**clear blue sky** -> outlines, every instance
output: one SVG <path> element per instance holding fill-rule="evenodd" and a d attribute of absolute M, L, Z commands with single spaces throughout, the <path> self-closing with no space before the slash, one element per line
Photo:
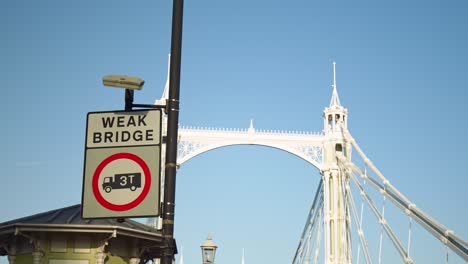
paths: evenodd
<path fill-rule="evenodd" d="M 183 40 L 180 124 L 193 126 L 247 128 L 252 117 L 256 128 L 307 131 L 322 131 L 322 112 L 331 98 L 332 62 L 337 61 L 337 84 L 342 104 L 349 109 L 349 128 L 366 153 L 398 189 L 425 211 L 464 238 L 468 237 L 466 196 L 468 133 L 468 84 L 468 4 L 464 1 L 292 1 L 239 0 L 235 1 L 186 1 Z M 123 109 L 123 93 L 119 90 L 101 87 L 101 77 L 111 73 L 133 75 L 146 79 L 145 89 L 136 93 L 136 103 L 152 103 L 161 96 L 166 77 L 167 55 L 170 49 L 171 1 L 98 1 L 19 0 L 3 2 L 0 11 L 0 75 L 4 113 L 0 133 L 1 151 L 0 222 L 80 203 L 86 112 Z M 287 263 L 291 261 L 319 179 L 319 173 L 304 161 L 281 151 L 252 146 L 241 146 L 214 150 L 189 161 L 178 171 L 175 231 L 179 248 L 183 246 L 185 263 L 201 263 L 200 247 L 210 230 L 218 246 L 217 263 L 239 264 L 243 247 L 246 253 L 246 264 Z M 425 249 L 425 238 L 411 242 L 421 249 L 419 263 L 443 263 L 445 249 L 437 243 Z M 424 259 L 424 250 L 435 252 L 435 259 Z"/>

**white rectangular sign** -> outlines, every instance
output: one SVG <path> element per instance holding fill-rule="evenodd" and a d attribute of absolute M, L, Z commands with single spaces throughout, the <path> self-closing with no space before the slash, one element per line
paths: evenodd
<path fill-rule="evenodd" d="M 156 145 L 160 143 L 159 129 L 160 123 L 160 112 L 156 111 L 134 111 L 130 112 L 117 112 L 95 113 L 88 113 L 88 126 L 86 148 L 92 148 L 122 146 Z"/>
<path fill-rule="evenodd" d="M 142 217 L 151 217 L 159 215 L 161 156 L 161 110 L 139 110 L 135 111 L 128 111 L 100 112 L 88 113 L 85 146 L 85 160 L 83 176 L 82 209 L 82 215 L 83 219 L 106 218 Z"/>

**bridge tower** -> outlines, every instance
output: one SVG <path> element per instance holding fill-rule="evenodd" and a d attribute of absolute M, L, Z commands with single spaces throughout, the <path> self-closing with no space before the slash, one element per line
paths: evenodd
<path fill-rule="evenodd" d="M 329 107 L 326 107 L 323 113 L 324 127 L 322 166 L 321 173 L 323 181 L 324 209 L 324 234 L 325 242 L 324 246 L 325 254 L 325 264 L 351 264 L 351 254 L 350 221 L 349 212 L 345 204 L 345 190 L 349 180 L 339 168 L 336 155 L 341 153 L 349 160 L 351 155 L 351 145 L 344 140 L 344 135 L 342 129 L 347 128 L 348 110 L 341 105 L 338 94 L 336 84 L 336 65 L 334 61 L 333 66 L 334 78 L 333 91 Z"/>

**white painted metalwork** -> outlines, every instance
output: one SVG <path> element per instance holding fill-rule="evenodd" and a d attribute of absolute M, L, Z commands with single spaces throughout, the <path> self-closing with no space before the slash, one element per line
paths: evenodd
<path fill-rule="evenodd" d="M 411 238 L 412 223 L 412 219 L 413 218 L 409 217 L 409 223 L 408 234 L 407 249 L 408 256 L 410 256 L 410 252 Z"/>
<path fill-rule="evenodd" d="M 413 219 L 466 261 L 468 261 L 467 242 L 437 222 L 419 209 L 397 190 L 372 163 L 357 144 L 347 129 L 348 110 L 341 105 L 337 90 L 336 79 L 336 64 L 333 62 L 333 91 L 329 106 L 323 111 L 323 130 L 317 133 L 309 132 L 298 132 L 256 129 L 251 119 L 249 128 L 239 129 L 188 127 L 180 127 L 178 138 L 178 156 L 177 161 L 179 166 L 191 159 L 203 153 L 222 147 L 238 145 L 255 145 L 271 147 L 288 152 L 308 162 L 320 171 L 322 180 L 318 189 L 293 261 L 294 264 L 309 264 L 314 251 L 314 263 L 318 263 L 318 254 L 320 247 L 320 239 L 323 227 L 324 248 L 324 264 L 352 264 L 351 232 L 351 216 L 353 215 L 360 242 L 357 255 L 358 263 L 361 248 L 367 264 L 372 263 L 362 224 L 364 200 L 376 217 L 382 229 L 386 233 L 401 256 L 404 263 L 414 263 L 409 254 L 411 239 L 411 225 Z M 384 201 L 388 198 L 400 209 L 410 217 L 407 248 L 405 249 L 384 218 L 385 211 L 379 212 L 356 177 L 354 172 L 362 178 L 364 185 L 369 182 L 371 186 L 383 195 Z M 350 188 L 350 180 L 357 186 L 362 198 L 361 210 L 359 217 Z M 364 172 L 351 161 L 352 147 L 356 150 L 365 163 L 366 168 Z M 169 74 L 162 97 L 154 103 L 157 105 L 166 105 L 169 86 Z M 163 115 L 162 126 L 162 133 L 166 136 L 167 126 L 167 117 Z M 377 176 L 381 183 L 366 174 L 368 166 Z M 161 228 L 161 222 L 150 219 L 148 223 L 156 228 Z M 165 144 L 162 144 L 162 160 L 165 160 Z M 161 176 L 161 185 L 164 189 L 164 167 Z M 378 259 L 380 264 L 381 245 Z M 317 241 L 311 241 L 315 236 Z"/>
<path fill-rule="evenodd" d="M 467 242 L 459 236 L 455 235 L 453 231 L 449 230 L 430 217 L 403 196 L 387 181 L 383 175 L 379 175 L 379 178 L 383 179 L 383 184 L 381 184 L 376 180 L 365 173 L 354 164 L 348 161 L 345 161 L 343 157 L 338 157 L 341 163 L 342 163 L 354 172 L 361 176 L 361 178 L 369 182 L 371 186 L 395 204 L 400 210 L 408 215 L 419 223 L 423 227 L 466 261 L 468 261 L 468 257 Z M 406 251 L 403 247 L 399 239 L 394 235 L 384 219 L 376 210 L 369 200 L 366 200 L 374 213 L 376 213 L 377 218 L 398 251 L 406 263 L 413 263 L 413 261 L 409 255 L 409 243 Z M 359 187 L 365 199 L 367 195 L 360 186 Z M 351 174 L 353 181 L 358 185 L 357 179 Z M 377 169 L 373 171 L 377 174 L 380 173 Z M 371 164 L 368 159 L 365 163 Z"/>
<path fill-rule="evenodd" d="M 252 122 L 248 129 L 233 129 L 211 128 L 189 127 L 182 127 L 179 129 L 178 150 L 178 164 L 181 165 L 190 159 L 205 152 L 215 149 L 227 146 L 240 145 L 257 145 L 275 148 L 291 153 L 303 159 L 320 170 L 322 161 L 322 150 L 323 134 L 319 133 L 279 131 L 261 130 L 254 129 Z"/>
<path fill-rule="evenodd" d="M 349 227 L 349 212 L 346 208 L 343 186 L 347 185 L 349 180 L 342 172 L 339 168 L 337 161 L 337 154 L 342 154 L 347 159 L 351 159 L 351 145 L 345 142 L 343 131 L 347 128 L 347 121 L 348 111 L 340 104 L 336 84 L 336 65 L 334 62 L 333 67 L 334 77 L 333 92 L 329 107 L 325 108 L 323 113 L 324 127 L 323 149 L 322 168 L 321 172 L 324 185 L 324 234 L 325 264 L 351 264 L 351 246 L 349 242 L 350 232 Z"/>
<path fill-rule="evenodd" d="M 320 236 L 319 231 L 322 223 L 319 220 L 321 219 L 323 210 L 323 197 L 324 199 L 323 190 L 323 183 L 321 180 L 316 192 L 311 208 L 309 211 L 308 217 L 301 236 L 296 253 L 293 259 L 293 264 L 300 263 L 310 263 L 310 249 L 312 241 L 311 240 L 315 231 L 317 230 L 317 240 Z M 318 241 L 315 245 L 319 246 Z M 313 250 L 315 248 L 312 246 Z M 317 253 L 314 254 L 317 255 Z"/>
<path fill-rule="evenodd" d="M 368 175 L 365 175 L 363 171 L 349 160 L 347 162 L 342 156 L 340 161 L 353 171 L 359 175 L 365 180 L 371 184 L 368 184 L 385 196 L 402 211 L 411 217 L 436 238 L 438 239 L 466 261 L 468 261 L 468 242 L 438 222 L 428 215 L 398 191 L 371 162 L 360 148 L 347 129 L 346 132 L 346 141 L 351 143 L 365 162 L 366 165 L 371 168 L 381 181 L 381 183 Z"/>
<path fill-rule="evenodd" d="M 383 198 L 382 211 L 381 216 L 382 220 L 380 232 L 379 247 L 378 264 L 381 264 L 382 262 L 382 253 L 383 237 L 384 225 L 382 224 L 385 219 L 385 203 L 386 199 L 384 195 Z"/>
<path fill-rule="evenodd" d="M 362 219 L 363 203 L 361 205 L 361 212 L 360 219 L 358 216 L 354 200 L 352 193 L 350 189 L 350 185 L 349 184 L 345 186 L 345 192 L 346 202 L 354 216 L 354 221 L 357 231 L 360 243 L 358 249 L 358 254 L 356 264 L 359 264 L 359 255 L 361 247 L 362 247 L 365 258 L 366 264 L 372 264 L 372 261 L 369 253 L 368 244 L 364 234 L 364 231 L 362 227 Z M 341 167 L 342 172 L 343 171 L 348 170 L 350 169 L 346 168 Z M 346 174 L 350 173 L 350 171 L 346 171 Z M 362 202 L 364 202 L 363 198 Z"/>
<path fill-rule="evenodd" d="M 322 161 L 322 145 L 324 138 L 324 132 L 308 132 L 269 130 L 261 130 L 255 129 L 251 119 L 249 129 L 239 128 L 226 128 L 186 127 L 182 126 L 179 128 L 178 147 L 178 156 L 177 161 L 179 166 L 194 157 L 208 151 L 226 146 L 239 145 L 257 145 L 270 147 L 286 151 L 303 159 L 320 170 Z M 168 98 L 169 80 L 169 64 L 167 79 L 162 97 L 155 101 L 155 105 L 165 105 Z M 335 86 L 330 107 L 335 107 L 340 106 L 337 92 Z M 163 135 L 165 135 L 167 130 L 167 116 L 163 115 Z"/>
<path fill-rule="evenodd" d="M 356 264 L 359 264 L 360 262 L 360 253 L 361 245 L 363 244 L 362 241 L 361 236 L 363 236 L 363 231 L 361 227 L 362 227 L 363 219 L 364 201 L 361 197 L 361 205 L 359 221 L 355 215 L 355 221 L 359 223 L 358 232 L 359 237 L 360 235 L 361 242 L 358 246 L 357 253 Z M 367 168 L 365 168 L 365 173 L 367 176 Z M 351 202 L 355 203 L 354 202 L 354 198 L 353 200 L 351 196 Z M 366 181 L 365 180 L 363 183 L 364 187 L 366 183 Z M 369 263 L 369 261 L 366 262 Z"/>

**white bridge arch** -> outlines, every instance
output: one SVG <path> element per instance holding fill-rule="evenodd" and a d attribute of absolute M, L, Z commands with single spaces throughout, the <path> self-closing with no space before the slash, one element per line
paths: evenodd
<path fill-rule="evenodd" d="M 323 137 L 323 133 L 297 132 L 258 130 L 253 127 L 253 121 L 251 121 L 249 129 L 226 129 L 204 128 L 181 127 L 179 130 L 178 147 L 178 165 L 181 165 L 188 160 L 205 152 L 219 148 L 236 145 L 257 145 L 270 147 L 285 151 L 298 157 L 313 165 L 321 171 Z"/>
<path fill-rule="evenodd" d="M 237 129 L 190 127 L 180 127 L 178 131 L 178 155 L 177 160 L 178 166 L 203 153 L 222 147 L 237 145 L 256 145 L 270 147 L 285 151 L 302 159 L 319 169 L 322 178 L 318 188 L 293 260 L 293 264 L 310 264 L 313 256 L 314 263 L 318 263 L 319 250 L 323 248 L 325 264 L 353 264 L 352 260 L 351 219 L 353 217 L 359 239 L 356 264 L 358 262 L 361 248 L 367 264 L 371 264 L 372 260 L 362 225 L 363 207 L 365 201 L 381 227 L 378 260 L 380 264 L 384 230 L 405 264 L 414 264 L 410 251 L 411 239 L 411 224 L 413 219 L 442 243 L 468 262 L 468 242 L 436 221 L 416 206 L 396 189 L 370 161 L 347 130 L 348 110 L 341 105 L 336 87 L 336 71 L 333 63 L 333 91 L 329 106 L 323 110 L 323 131 L 318 133 L 262 130 L 255 129 L 251 120 L 249 129 Z M 384 217 L 385 208 L 380 212 L 362 187 L 367 182 L 384 197 L 384 201 L 388 198 L 402 212 L 410 217 L 407 248 L 404 246 L 400 238 L 396 236 Z M 350 186 L 353 182 L 362 197 L 360 218 L 358 214 Z M 364 162 L 366 168 L 362 169 L 354 164 L 351 155 L 353 149 L 357 151 L 358 155 Z M 165 106 L 167 99 L 169 77 L 163 95 L 155 104 Z M 167 116 L 163 115 L 162 134 L 166 136 L 167 126 Z M 159 229 L 163 226 L 160 218 L 158 222 L 151 220 L 147 223 Z M 164 188 L 164 169 L 161 169 L 161 187 Z M 165 144 L 162 144 L 161 159 L 165 160 Z M 320 243 L 323 230 L 323 247 Z M 161 196 L 162 202 L 164 193 L 162 189 Z M 448 251 L 445 259 L 448 263 Z M 370 168 L 370 176 L 366 173 Z"/>

